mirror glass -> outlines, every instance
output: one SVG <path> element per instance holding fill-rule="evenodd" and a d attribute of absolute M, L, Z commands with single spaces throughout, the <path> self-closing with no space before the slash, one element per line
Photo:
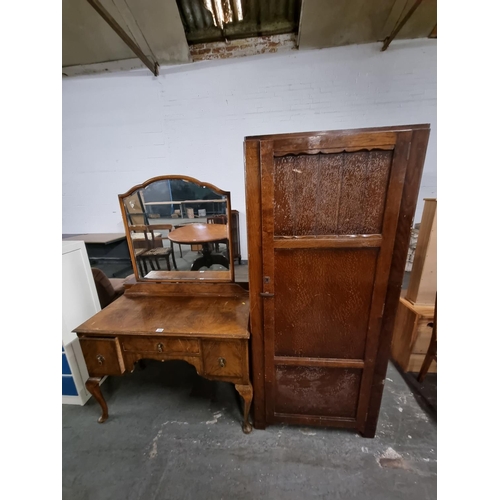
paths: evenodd
<path fill-rule="evenodd" d="M 232 281 L 232 261 L 230 239 L 230 208 L 229 193 L 208 184 L 203 184 L 195 179 L 164 176 L 156 178 L 143 184 L 120 196 L 131 257 L 135 263 L 136 278 L 143 280 L 167 281 L 190 280 L 223 281 Z"/>

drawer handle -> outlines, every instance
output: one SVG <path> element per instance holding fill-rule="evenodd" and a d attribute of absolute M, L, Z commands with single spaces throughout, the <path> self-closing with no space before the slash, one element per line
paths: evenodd
<path fill-rule="evenodd" d="M 103 364 L 105 360 L 104 356 L 100 355 L 97 355 L 96 358 L 99 364 L 101 365 Z"/>
<path fill-rule="evenodd" d="M 157 347 L 157 351 L 161 353 L 162 351 L 163 353 L 163 347 L 164 347 L 162 343 L 158 343 Z"/>
<path fill-rule="evenodd" d="M 226 366 L 226 360 L 224 358 L 220 357 L 218 360 L 220 368 L 221 366 L 222 368 Z"/>

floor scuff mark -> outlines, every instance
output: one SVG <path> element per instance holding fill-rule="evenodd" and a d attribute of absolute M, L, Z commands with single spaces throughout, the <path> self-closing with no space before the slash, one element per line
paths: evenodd
<path fill-rule="evenodd" d="M 207 426 L 208 425 L 215 424 L 217 423 L 219 418 L 221 418 L 222 414 L 221 412 L 217 412 L 215 413 L 214 414 L 214 419 L 212 420 L 206 421 Z"/>
<path fill-rule="evenodd" d="M 394 469 L 397 468 L 404 469 L 408 469 L 407 464 L 401 455 L 399 454 L 393 449 L 390 446 L 377 460 L 381 468 L 390 468 Z"/>
<path fill-rule="evenodd" d="M 160 430 L 155 437 L 152 442 L 152 448 L 150 452 L 149 453 L 149 458 L 152 459 L 156 457 L 158 453 L 157 446 L 157 442 L 162 433 L 162 430 Z"/>
<path fill-rule="evenodd" d="M 308 429 L 304 430 L 300 430 L 300 431 L 303 435 L 310 436 L 315 436 L 316 434 L 316 432 L 309 431 Z"/>

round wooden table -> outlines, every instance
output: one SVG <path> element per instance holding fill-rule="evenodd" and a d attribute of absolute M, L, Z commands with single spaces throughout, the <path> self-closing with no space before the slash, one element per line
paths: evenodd
<path fill-rule="evenodd" d="M 198 244 L 202 244 L 202 256 L 195 260 L 190 269 L 196 271 L 203 267 L 209 268 L 216 263 L 229 269 L 229 262 L 227 258 L 222 255 L 212 253 L 209 243 L 221 242 L 224 241 L 228 242 L 228 224 L 214 224 L 194 223 L 180 227 L 168 233 L 168 237 L 172 242 L 180 244 L 188 244 L 193 245 Z"/>

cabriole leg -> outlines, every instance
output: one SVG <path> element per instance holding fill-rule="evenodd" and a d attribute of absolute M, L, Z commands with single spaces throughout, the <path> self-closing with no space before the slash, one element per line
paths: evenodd
<path fill-rule="evenodd" d="M 87 389 L 100 405 L 102 410 L 102 414 L 97 421 L 100 423 L 104 423 L 108 418 L 108 408 L 105 400 L 101 392 L 99 384 L 102 378 L 100 377 L 90 377 L 85 384 Z"/>
<path fill-rule="evenodd" d="M 252 401 L 253 397 L 253 389 L 251 384 L 245 385 L 240 385 L 236 384 L 235 387 L 238 392 L 244 401 L 244 420 L 242 426 L 243 431 L 246 435 L 252 431 L 252 426 L 249 422 L 249 414 Z"/>

